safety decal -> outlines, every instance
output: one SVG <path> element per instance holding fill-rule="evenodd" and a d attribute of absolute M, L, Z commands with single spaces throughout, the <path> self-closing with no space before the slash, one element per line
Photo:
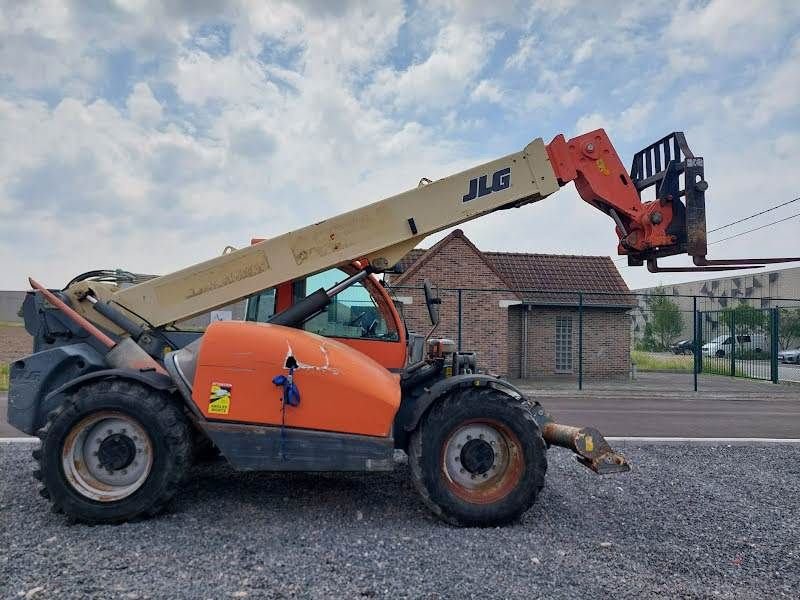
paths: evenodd
<path fill-rule="evenodd" d="M 211 414 L 219 414 L 226 415 L 229 413 L 231 400 L 232 384 L 213 382 L 211 386 L 208 411 Z"/>
<path fill-rule="evenodd" d="M 610 171 L 607 166 L 603 159 L 597 159 L 595 162 L 597 167 L 601 174 L 608 176 L 610 175 Z"/>

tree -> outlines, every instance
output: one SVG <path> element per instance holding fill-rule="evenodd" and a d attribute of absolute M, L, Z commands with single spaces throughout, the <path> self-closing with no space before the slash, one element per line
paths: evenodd
<path fill-rule="evenodd" d="M 658 288 L 654 291 L 654 295 L 648 297 L 647 301 L 651 314 L 648 324 L 657 344 L 659 350 L 664 350 L 668 349 L 669 343 L 683 331 L 684 324 L 682 315 L 680 309 L 677 304 L 664 295 L 662 288 Z"/>
<path fill-rule="evenodd" d="M 734 308 L 726 308 L 720 314 L 719 322 L 730 330 L 732 324 L 735 324 L 737 334 L 746 334 L 765 329 L 768 321 L 768 311 L 755 308 L 743 302 Z"/>
<path fill-rule="evenodd" d="M 778 336 L 781 349 L 787 349 L 791 347 L 795 341 L 800 341 L 800 308 L 792 309 L 785 309 L 780 309 L 779 320 L 779 329 Z"/>

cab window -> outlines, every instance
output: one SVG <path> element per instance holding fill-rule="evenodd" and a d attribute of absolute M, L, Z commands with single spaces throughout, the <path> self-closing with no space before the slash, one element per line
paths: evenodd
<path fill-rule="evenodd" d="M 275 314 L 276 296 L 276 290 L 273 288 L 250 297 L 247 302 L 246 321 L 266 322 Z"/>
<path fill-rule="evenodd" d="M 396 341 L 400 338 L 393 322 L 389 323 L 380 307 L 376 304 L 368 288 L 358 282 L 336 295 L 326 310 L 304 323 L 303 329 L 326 337 Z M 330 269 L 294 283 L 294 302 L 321 288 L 327 289 L 349 277 L 346 273 L 338 269 Z"/>

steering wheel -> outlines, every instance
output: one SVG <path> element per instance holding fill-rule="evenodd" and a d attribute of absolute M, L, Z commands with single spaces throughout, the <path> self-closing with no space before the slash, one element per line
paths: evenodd
<path fill-rule="evenodd" d="M 367 312 L 364 312 L 360 313 L 349 321 L 347 323 L 348 326 L 354 326 L 358 323 L 365 317 L 366 313 Z"/>

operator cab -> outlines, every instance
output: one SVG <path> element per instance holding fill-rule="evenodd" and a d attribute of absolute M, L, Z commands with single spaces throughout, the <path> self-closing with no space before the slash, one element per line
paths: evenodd
<path fill-rule="evenodd" d="M 337 340 L 365 354 L 389 370 L 396 371 L 403 368 L 406 362 L 406 336 L 402 321 L 390 297 L 376 277 L 370 276 L 363 281 L 352 285 L 334 296 L 331 302 L 323 311 L 304 322 L 300 328 L 306 331 Z M 330 288 L 349 277 L 356 269 L 350 269 L 351 273 L 339 268 L 333 268 L 304 278 L 285 283 L 250 297 L 247 302 L 246 321 L 267 322 L 274 315 L 292 306 L 317 290 Z"/>

